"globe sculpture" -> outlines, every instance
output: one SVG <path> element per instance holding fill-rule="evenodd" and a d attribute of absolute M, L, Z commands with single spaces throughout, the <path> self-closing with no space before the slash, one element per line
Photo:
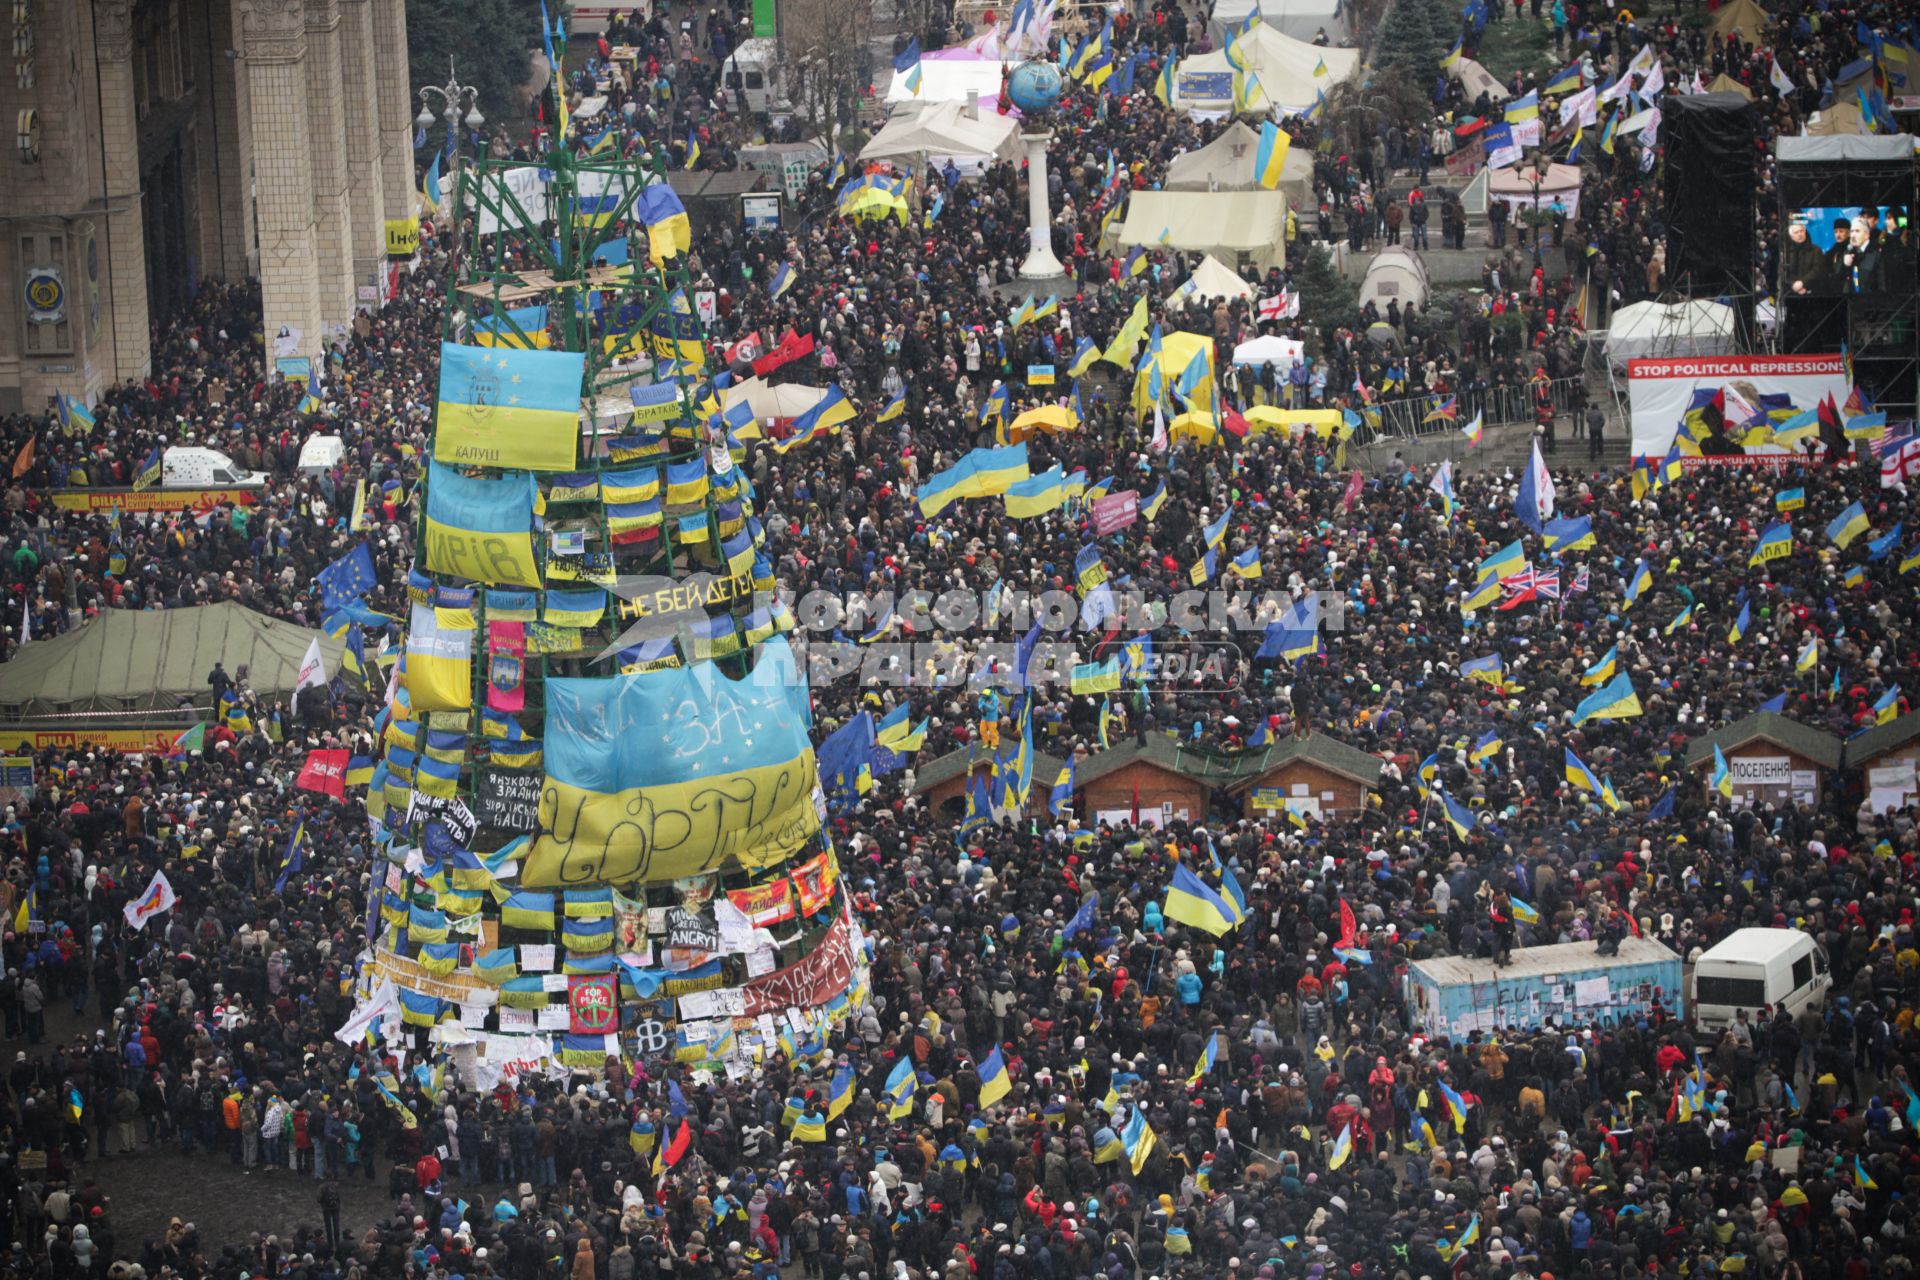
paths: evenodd
<path fill-rule="evenodd" d="M 1013 69 L 1009 76 L 1008 97 L 1030 123 L 1037 117 L 1043 117 L 1057 106 L 1063 92 L 1063 79 L 1059 70 L 1053 63 L 1042 61 L 1028 61 Z"/>
<path fill-rule="evenodd" d="M 1064 84 L 1060 70 L 1048 61 L 1028 61 L 1013 69 L 1008 78 L 1007 95 L 1023 116 L 1022 140 L 1027 149 L 1029 164 L 1030 251 L 1019 272 L 1023 280 L 1050 281 L 1065 276 L 1065 271 L 1052 250 L 1048 199 L 1047 148 L 1052 136 L 1047 119 L 1060 100 Z"/>

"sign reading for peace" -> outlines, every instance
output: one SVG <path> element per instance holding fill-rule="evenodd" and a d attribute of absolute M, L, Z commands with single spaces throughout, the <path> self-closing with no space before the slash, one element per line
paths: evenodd
<path fill-rule="evenodd" d="M 569 977 L 568 984 L 570 1031 L 574 1034 L 605 1034 L 618 1028 L 617 981 L 611 975 Z"/>

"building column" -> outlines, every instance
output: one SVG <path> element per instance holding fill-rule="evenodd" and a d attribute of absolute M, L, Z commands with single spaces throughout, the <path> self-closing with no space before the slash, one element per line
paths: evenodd
<path fill-rule="evenodd" d="M 351 222 L 351 259 L 355 285 L 372 282 L 385 259 L 384 215 L 385 208 L 378 78 L 372 0 L 340 0 L 340 31 L 341 81 L 346 107 L 345 127 L 346 156 Z"/>
<path fill-rule="evenodd" d="M 368 0 L 372 7 L 376 64 L 375 106 L 381 142 L 380 162 L 383 180 L 384 220 L 403 220 L 415 216 L 416 185 L 413 144 L 415 103 L 407 54 L 407 25 L 405 0 Z"/>
<path fill-rule="evenodd" d="M 103 155 L 106 260 L 104 276 L 111 299 L 112 368 L 115 379 L 145 378 L 151 369 L 148 297 L 138 139 L 132 65 L 132 0 L 95 0 L 93 7 L 94 46 L 101 110 L 101 135 Z"/>
<path fill-rule="evenodd" d="M 237 53 L 232 0 L 205 0 L 204 6 L 187 6 L 183 13 L 189 25 L 185 37 L 193 79 L 198 88 L 195 125 L 195 153 L 200 205 L 200 261 L 202 274 L 232 282 L 247 279 L 253 232 L 248 193 L 248 158 L 240 102 L 241 59 L 228 53 Z"/>
<path fill-rule="evenodd" d="M 255 206 L 259 235 L 264 328 L 270 360 L 284 351 L 283 332 L 291 337 L 292 354 L 318 356 L 322 343 L 318 251 L 315 238 L 313 173 L 308 151 L 313 141 L 305 62 L 307 52 L 305 22 L 298 0 L 238 0 L 247 70 L 247 94 L 254 147 Z"/>
<path fill-rule="evenodd" d="M 352 218 L 349 201 L 340 41 L 341 23 L 338 0 L 303 0 L 307 47 L 304 65 L 307 89 L 309 143 L 307 150 L 312 169 L 315 244 L 319 254 L 318 289 L 323 324 L 330 329 L 347 326 L 353 317 L 354 288 Z"/>

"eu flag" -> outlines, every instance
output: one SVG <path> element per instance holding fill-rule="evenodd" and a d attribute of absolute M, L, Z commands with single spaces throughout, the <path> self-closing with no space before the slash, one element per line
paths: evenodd
<path fill-rule="evenodd" d="M 331 613 L 342 606 L 358 599 L 374 588 L 376 581 L 374 568 L 368 546 L 362 541 L 344 556 L 322 569 L 317 576 L 322 592 L 322 613 Z"/>

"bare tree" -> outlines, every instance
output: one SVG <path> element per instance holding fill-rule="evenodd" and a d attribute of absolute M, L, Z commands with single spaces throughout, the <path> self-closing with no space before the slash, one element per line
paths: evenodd
<path fill-rule="evenodd" d="M 808 135 L 831 149 L 844 119 L 852 116 L 858 101 L 871 82 L 873 13 L 872 0 L 783 0 L 781 23 L 781 58 L 797 118 L 802 122 Z"/>

